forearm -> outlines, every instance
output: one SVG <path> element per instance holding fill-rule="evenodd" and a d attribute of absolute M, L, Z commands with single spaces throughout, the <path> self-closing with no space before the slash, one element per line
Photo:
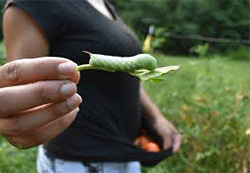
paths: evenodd
<path fill-rule="evenodd" d="M 182 142 L 182 137 L 179 132 L 175 129 L 174 125 L 167 120 L 163 115 L 158 107 L 153 103 L 144 90 L 142 86 L 141 87 L 140 93 L 141 95 L 141 102 L 144 109 L 144 118 L 149 122 L 151 126 L 156 132 L 163 140 L 163 146 L 164 150 L 173 147 L 173 151 L 175 152 L 179 150 Z"/>
<path fill-rule="evenodd" d="M 143 88 L 143 86 L 141 86 L 140 91 L 140 97 L 141 103 L 143 107 L 144 114 L 143 115 L 146 120 L 148 120 L 148 122 L 153 124 L 164 119 L 166 120 L 166 119 L 162 114 L 160 110 L 156 104 L 151 100 L 146 92 Z"/>

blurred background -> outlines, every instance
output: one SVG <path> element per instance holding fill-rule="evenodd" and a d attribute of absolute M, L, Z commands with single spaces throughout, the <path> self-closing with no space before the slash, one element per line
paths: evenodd
<path fill-rule="evenodd" d="M 139 38 L 145 53 L 153 54 L 157 59 L 159 66 L 180 65 L 180 70 L 172 72 L 164 77 L 164 81 L 159 83 L 145 83 L 145 88 L 151 97 L 160 108 L 166 118 L 173 122 L 176 127 L 183 135 L 183 143 L 181 151 L 152 168 L 143 167 L 142 173 L 250 173 L 250 167 L 250 61 L 250 30 L 250 18 L 249 14 L 250 6 L 250 0 L 122 0 L 110 0 L 115 6 L 118 13 Z M 19 173 L 36 172 L 35 164 L 37 149 L 19 150 L 13 147 L 0 137 L 0 173 Z M 0 65 L 5 63 L 4 54 L 4 43 L 0 41 Z M 5 0 L 0 0 L 0 9 L 4 8 Z M 2 29 L 0 21 L 0 40 L 2 39 Z M 0 16 L 4 12 L 0 11 Z"/>
<path fill-rule="evenodd" d="M 155 27 L 154 38 L 152 41 L 152 49 L 165 54 L 180 55 L 194 55 L 190 49 L 195 46 L 209 43 L 209 48 L 208 53 L 226 53 L 234 51 L 238 51 L 242 54 L 247 53 L 250 43 L 249 38 L 250 34 L 249 29 L 250 24 L 249 15 L 249 0 L 142 0 L 110 0 L 116 7 L 119 14 L 129 26 L 133 29 L 143 43 L 143 41 L 148 33 L 148 29 L 151 24 Z M 0 0 L 0 8 L 3 8 L 5 0 Z M 248 58 L 243 56 L 234 57 L 237 59 L 241 59 Z M 0 23 L 0 25 L 0 35 L 2 32 Z"/>
<path fill-rule="evenodd" d="M 249 15 L 249 0 L 153 0 L 113 0 L 113 2 L 117 7 L 120 14 L 123 18 L 137 34 L 141 40 L 144 40 L 148 31 L 147 28 L 151 25 L 155 25 L 155 38 L 153 42 L 153 48 L 165 54 L 182 55 L 189 55 L 192 47 L 206 43 L 209 43 L 209 53 L 225 53 L 234 50 L 243 50 L 245 46 L 249 46 L 250 43 L 249 38 L 250 34 L 249 29 L 250 24 Z"/>

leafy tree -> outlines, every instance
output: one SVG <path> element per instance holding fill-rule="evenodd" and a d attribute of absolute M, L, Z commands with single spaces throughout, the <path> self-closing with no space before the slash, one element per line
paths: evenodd
<path fill-rule="evenodd" d="M 215 47 L 220 51 L 226 51 L 229 49 L 234 49 L 236 50 L 243 45 L 240 41 L 243 40 L 249 40 L 250 36 L 250 21 L 249 16 L 250 0 L 172 0 L 109 0 L 116 5 L 118 11 L 128 25 L 132 28 L 142 41 L 144 40 L 148 30 L 149 25 L 154 24 L 158 30 L 165 30 L 157 37 L 166 37 L 166 42 L 161 42 L 161 50 L 165 52 L 187 54 L 189 53 L 190 48 L 196 45 L 204 44 L 204 41 L 183 39 L 178 39 L 166 36 L 166 32 L 169 35 L 177 34 L 182 35 L 198 35 L 215 38 L 226 38 L 236 40 L 239 42 L 226 44 L 216 43 L 210 43 L 210 47 Z M 1 20 L 0 21 L 0 40 L 2 37 L 2 19 L 3 9 L 0 13 Z M 2 10 L 6 1 L 7 0 L 0 0 L 0 7 Z"/>
<path fill-rule="evenodd" d="M 4 5 L 6 1 L 7 0 L 1 0 L 0 3 L 0 39 L 2 39 L 2 18 Z"/>
<path fill-rule="evenodd" d="M 185 35 L 200 35 L 205 37 L 220 38 L 226 38 L 236 40 L 240 41 L 239 42 L 227 44 L 214 43 L 210 43 L 210 47 L 215 47 L 220 51 L 225 51 L 228 49 L 236 49 L 241 46 L 240 40 L 249 40 L 249 30 L 250 26 L 249 13 L 249 8 L 250 0 L 170 0 L 129 0 L 127 1 L 123 0 L 112 0 L 118 8 L 120 14 L 124 19 L 137 34 L 142 41 L 145 37 L 149 25 L 153 24 L 158 28 L 165 28 L 165 36 L 162 33 L 162 37 L 166 37 L 166 33 L 170 34 Z M 190 48 L 196 45 L 204 44 L 204 41 L 192 40 L 183 40 L 168 37 L 162 46 L 162 50 L 166 52 L 178 53 L 188 54 Z"/>

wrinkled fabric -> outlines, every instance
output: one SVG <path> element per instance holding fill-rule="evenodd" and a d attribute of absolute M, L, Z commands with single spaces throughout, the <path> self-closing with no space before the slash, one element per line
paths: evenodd
<path fill-rule="evenodd" d="M 141 173 L 141 168 L 140 163 L 136 161 L 132 162 L 124 162 L 119 163 L 115 162 L 108 163 L 104 162 L 98 163 L 94 163 L 82 161 L 81 162 L 77 161 L 77 162 L 61 160 L 62 159 L 55 159 L 47 157 L 43 148 L 40 146 L 38 150 L 37 165 L 37 167 L 38 173 Z"/>

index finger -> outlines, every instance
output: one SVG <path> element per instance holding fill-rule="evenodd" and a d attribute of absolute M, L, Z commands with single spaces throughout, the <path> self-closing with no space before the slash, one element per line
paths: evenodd
<path fill-rule="evenodd" d="M 30 83 L 42 80 L 63 80 L 67 79 L 72 80 L 72 81 L 77 83 L 79 79 L 80 74 L 79 73 L 76 69 L 77 68 L 77 64 L 69 60 L 64 58 L 48 57 L 45 57 L 41 58 L 28 59 L 16 60 L 8 63 L 1 67 L 0 68 L 0 88 L 3 87 Z"/>

